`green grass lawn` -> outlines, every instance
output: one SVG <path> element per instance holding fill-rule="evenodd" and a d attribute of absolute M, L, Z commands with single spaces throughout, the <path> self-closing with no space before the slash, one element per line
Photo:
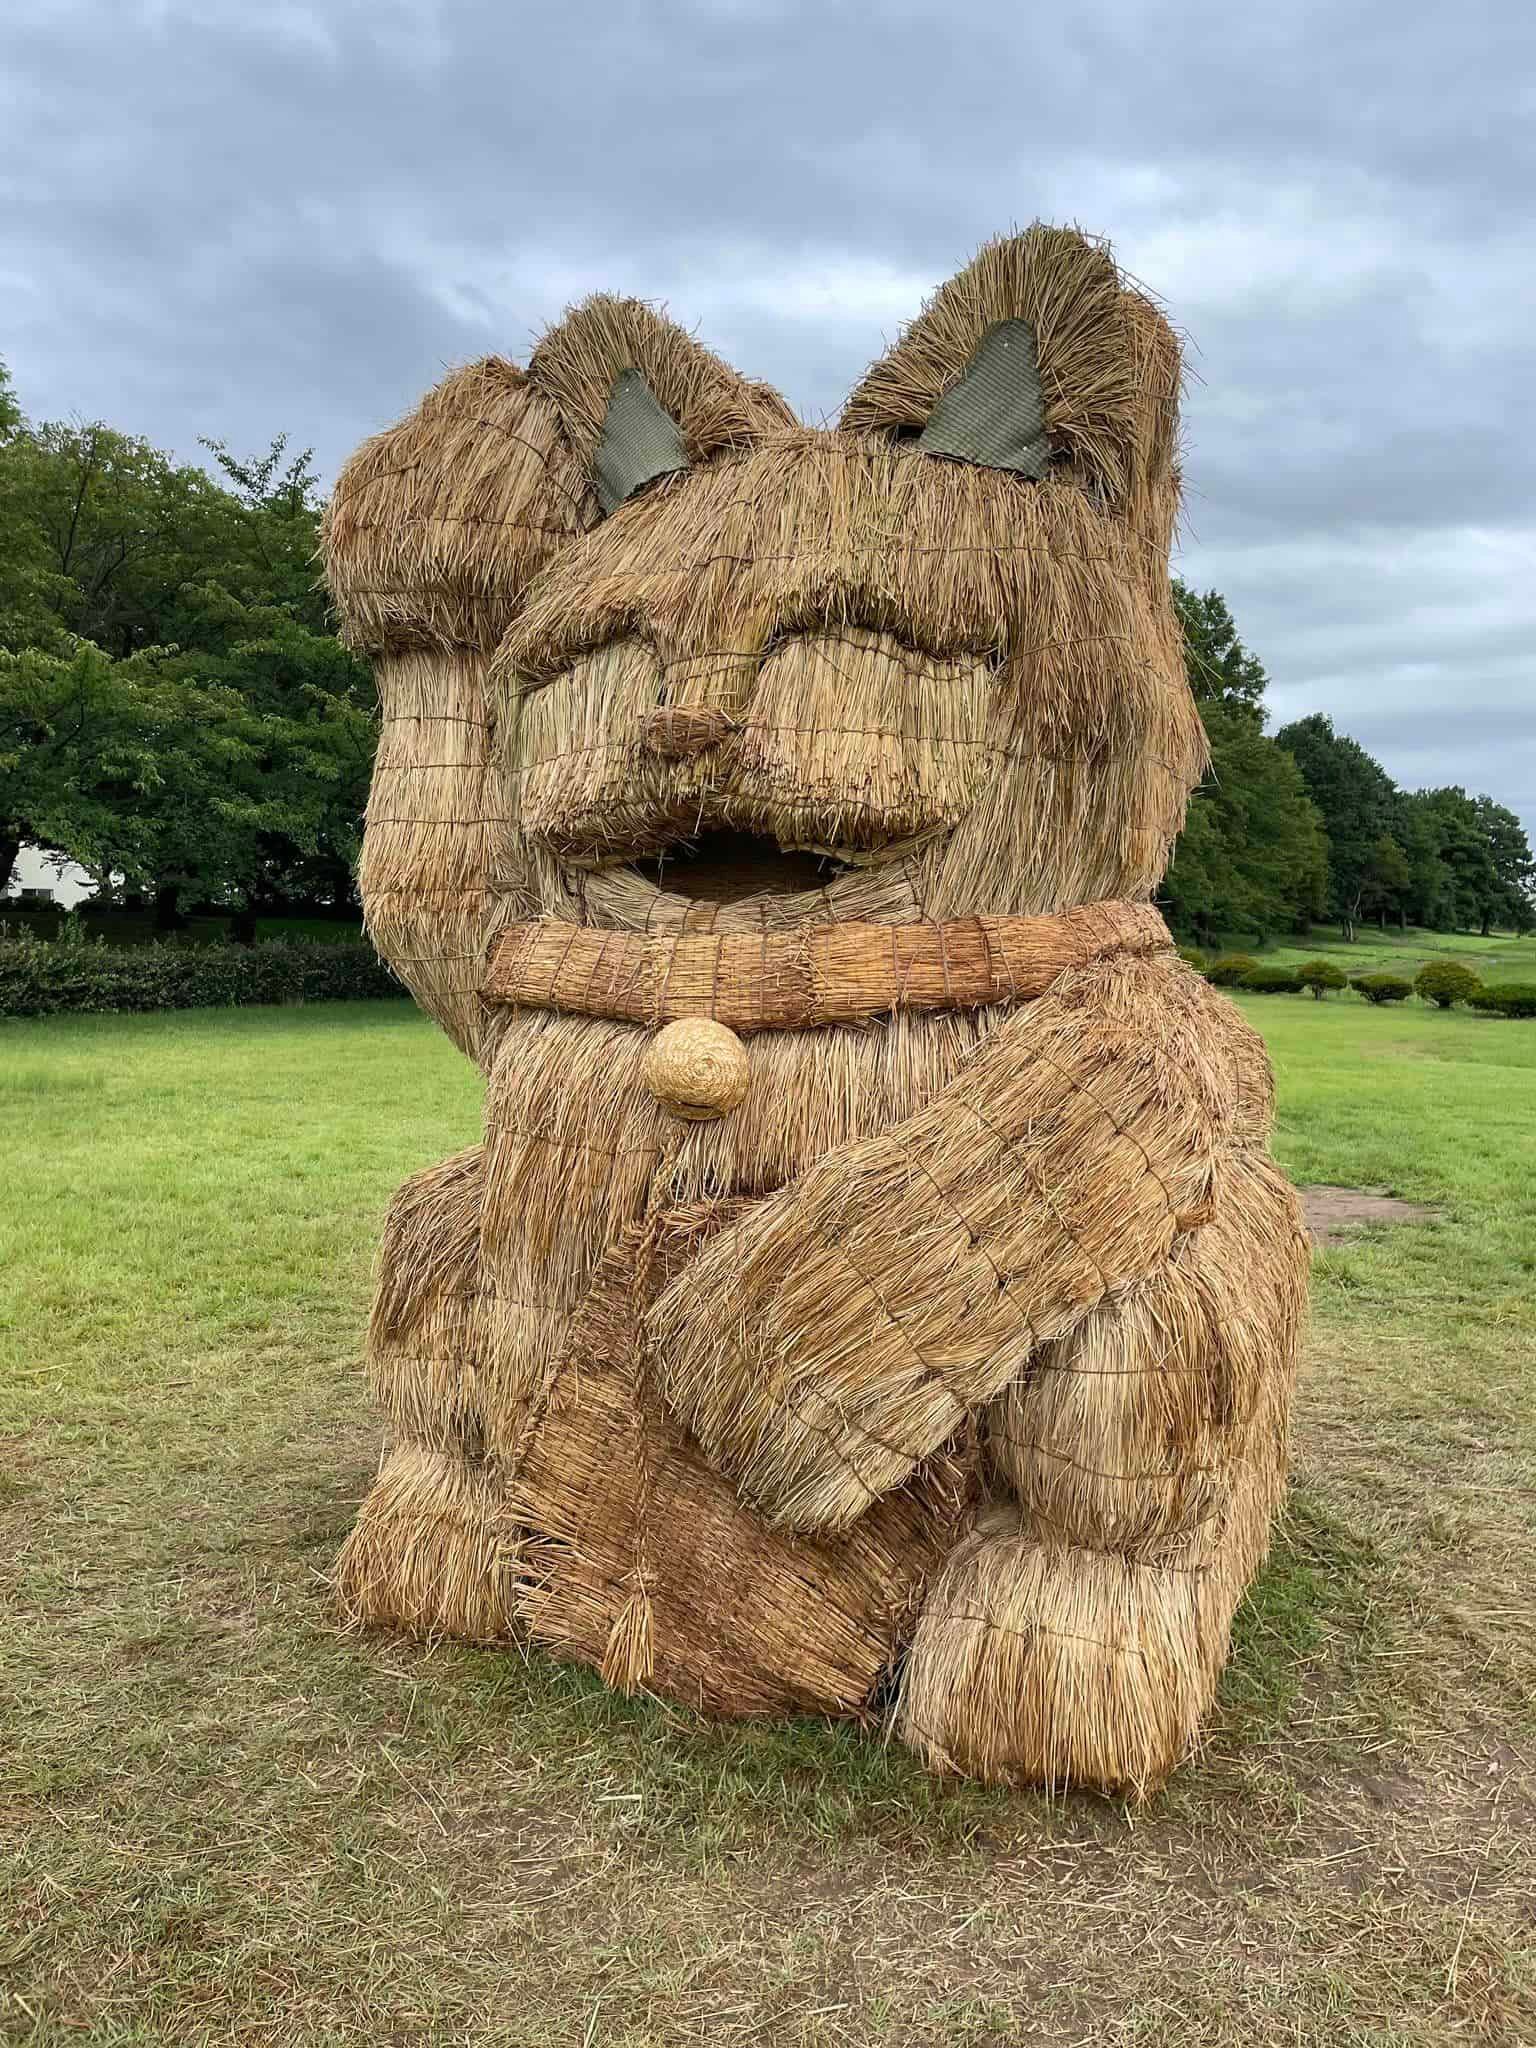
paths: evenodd
<path fill-rule="evenodd" d="M 1296 1178 L 1385 1187 L 1437 1207 L 1429 1226 L 1373 1233 L 1315 1260 L 1315 1328 L 1299 1399 L 1296 1489 L 1272 1562 L 1248 1602 L 1207 1750 L 1146 1810 L 941 1785 L 899 1753 L 823 1725 L 716 1728 L 542 1660 L 336 1631 L 323 1576 L 369 1479 L 381 1438 L 356 1365 L 378 1221 L 397 1181 L 476 1135 L 479 1084 L 442 1037 L 403 1003 L 0 1024 L 0 1111 L 9 1140 L 0 1216 L 0 2039 L 41 2043 L 505 2044 L 510 2048 L 748 2044 L 1350 2044 L 1536 2042 L 1536 1637 L 1531 1616 L 1536 1540 L 1536 1025 L 1425 1010 L 1249 997 L 1280 1076 L 1279 1156 Z"/>
<path fill-rule="evenodd" d="M 1452 959 L 1470 968 L 1483 982 L 1536 982 L 1536 936 L 1517 937 L 1506 933 L 1485 938 L 1475 934 L 1435 932 L 1418 928 L 1383 930 L 1360 925 L 1356 939 L 1346 944 L 1332 928 L 1319 928 L 1306 938 L 1291 938 L 1260 948 L 1237 941 L 1224 950 L 1247 952 L 1266 964 L 1285 965 L 1321 958 L 1331 960 L 1349 974 L 1389 970 L 1411 980 L 1421 966 L 1433 960 Z"/>

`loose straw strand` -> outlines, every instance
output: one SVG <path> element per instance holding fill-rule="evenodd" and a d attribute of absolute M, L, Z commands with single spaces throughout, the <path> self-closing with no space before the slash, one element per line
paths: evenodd
<path fill-rule="evenodd" d="M 668 1133 L 651 1184 L 632 1276 L 636 1336 L 633 1354 L 634 1372 L 629 1392 L 635 1432 L 637 1482 L 628 1596 L 612 1627 L 600 1667 L 604 1682 L 627 1694 L 646 1684 L 654 1674 L 655 1660 L 648 1549 L 649 1526 L 654 1485 L 655 1451 L 652 1417 L 654 1409 L 644 1312 L 659 1244 L 674 1191 L 673 1174 L 683 1140 L 676 1134 Z"/>

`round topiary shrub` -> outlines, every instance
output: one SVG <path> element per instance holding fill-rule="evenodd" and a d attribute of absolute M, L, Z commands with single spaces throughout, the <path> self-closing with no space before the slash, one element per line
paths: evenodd
<path fill-rule="evenodd" d="M 1259 964 L 1253 957 L 1243 954 L 1229 954 L 1216 957 L 1205 970 L 1205 978 L 1215 986 L 1224 987 L 1236 986 L 1243 982 L 1246 976 L 1257 969 Z"/>
<path fill-rule="evenodd" d="M 1239 986 L 1246 991 L 1259 993 L 1290 994 L 1300 993 L 1306 984 L 1297 969 L 1281 966 L 1257 966 L 1242 978 Z"/>
<path fill-rule="evenodd" d="M 1304 963 L 1295 970 L 1300 982 L 1316 999 L 1321 1000 L 1330 991 L 1342 990 L 1349 986 L 1348 976 L 1335 963 L 1321 959 L 1315 959 Z"/>
<path fill-rule="evenodd" d="M 1472 1007 L 1486 1013 L 1516 1018 L 1536 1018 L 1536 984 L 1504 983 L 1480 987 L 1467 999 Z"/>
<path fill-rule="evenodd" d="M 1414 988 L 1419 997 L 1443 1009 L 1450 1009 L 1456 1002 L 1470 1002 L 1481 987 L 1480 978 L 1462 963 L 1443 960 L 1428 963 L 1421 968 L 1414 981 Z"/>
<path fill-rule="evenodd" d="M 1356 977 L 1353 985 L 1372 1005 L 1405 1001 L 1413 992 L 1413 985 L 1407 980 L 1391 973 L 1377 972 Z"/>
<path fill-rule="evenodd" d="M 1206 973 L 1208 965 L 1208 956 L 1199 949 L 1192 947 L 1182 947 L 1178 949 L 1179 957 L 1187 964 L 1202 975 Z"/>

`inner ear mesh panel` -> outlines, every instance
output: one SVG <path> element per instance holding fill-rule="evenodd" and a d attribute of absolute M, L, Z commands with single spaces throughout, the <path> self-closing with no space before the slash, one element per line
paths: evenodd
<path fill-rule="evenodd" d="M 958 458 L 979 466 L 1012 470 L 1037 481 L 1046 475 L 1050 455 L 1034 336 L 1028 322 L 1010 319 L 988 328 L 957 382 L 940 397 L 917 443 L 928 454 Z"/>
<path fill-rule="evenodd" d="M 594 486 L 605 517 L 654 478 L 687 469 L 688 461 L 681 431 L 657 400 L 639 369 L 631 367 L 618 372 L 609 398 L 595 460 Z"/>

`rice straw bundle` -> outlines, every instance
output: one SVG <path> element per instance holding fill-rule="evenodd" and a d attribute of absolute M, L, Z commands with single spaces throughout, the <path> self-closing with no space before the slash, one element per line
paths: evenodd
<path fill-rule="evenodd" d="M 895 1726 L 937 1769 L 1147 1792 L 1193 1741 L 1280 1492 L 1307 1261 L 1292 1196 L 1263 1155 L 1273 1088 L 1257 1035 L 1177 960 L 1151 900 L 1206 756 L 1167 582 L 1177 508 L 1178 341 L 1156 304 L 1077 231 L 1037 226 L 984 247 L 861 380 L 835 429 L 811 430 L 650 306 L 600 295 L 556 323 L 521 370 L 497 357 L 459 371 L 346 465 L 324 524 L 328 573 L 350 639 L 375 656 L 384 718 L 359 875 L 371 933 L 404 982 L 488 1075 L 485 1142 L 408 1181 L 388 1219 L 368 1351 L 394 1441 L 337 1569 L 348 1615 L 497 1641 L 515 1634 L 710 1711 L 874 1714 L 901 1674 Z"/>
<path fill-rule="evenodd" d="M 1226 1658 L 1232 1612 L 1267 1550 L 1271 1517 L 1284 1492 L 1288 1387 L 1273 1362 L 1294 1355 L 1305 1303 L 1307 1244 L 1294 1192 L 1261 1155 L 1234 1153 L 1223 1163 L 1213 1224 L 1185 1241 L 1164 1273 L 1095 1313 L 1070 1340 L 1049 1346 L 987 1415 L 987 1434 L 1001 1502 L 946 1564 L 925 1605 L 904 1675 L 897 1729 L 937 1767 L 1058 1786 L 1084 1782 L 1139 1795 L 1162 1781 L 1192 1743 Z"/>
<path fill-rule="evenodd" d="M 632 1230 L 606 1260 L 573 1330 L 559 1373 L 570 1381 L 535 1416 L 517 1456 L 506 1494 L 509 1512 L 524 1531 L 518 1613 L 535 1641 L 603 1669 L 611 1683 L 648 1684 L 675 1699 L 727 1716 L 806 1710 L 859 1715 L 895 1650 L 927 1578 L 944 1554 L 963 1506 L 962 1473 L 952 1459 L 940 1457 L 842 1541 L 807 1540 L 766 1530 L 668 1413 L 646 1372 L 639 1322 L 646 1280 L 644 1232 Z M 695 1212 L 672 1222 L 672 1257 L 708 1219 Z"/>

